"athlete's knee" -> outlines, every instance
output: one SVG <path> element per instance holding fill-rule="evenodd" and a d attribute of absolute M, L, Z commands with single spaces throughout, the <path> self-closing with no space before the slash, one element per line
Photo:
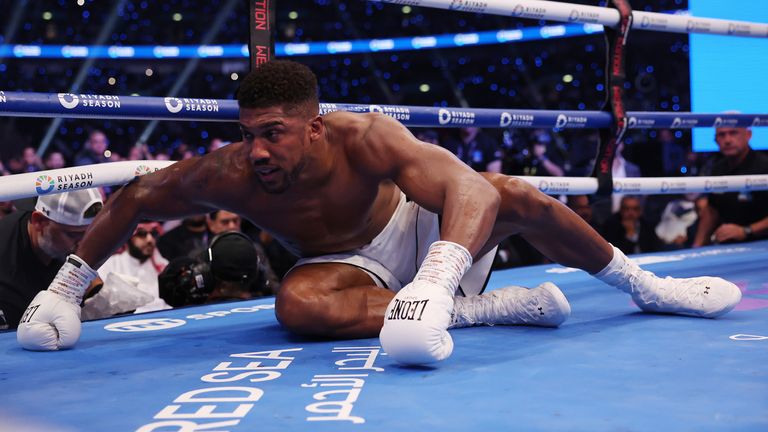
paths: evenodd
<path fill-rule="evenodd" d="M 495 179 L 494 184 L 502 198 L 500 213 L 504 219 L 514 221 L 528 221 L 546 216 L 554 211 L 557 201 L 546 195 L 525 181 L 515 177 L 504 176 Z"/>
<path fill-rule="evenodd" d="M 308 315 L 314 315 L 313 308 L 313 299 L 315 295 L 307 284 L 299 282 L 294 282 L 288 279 L 283 282 L 276 296 L 275 311 L 277 319 L 283 326 L 292 331 L 298 333 L 305 333 L 310 329 L 311 325 Z"/>

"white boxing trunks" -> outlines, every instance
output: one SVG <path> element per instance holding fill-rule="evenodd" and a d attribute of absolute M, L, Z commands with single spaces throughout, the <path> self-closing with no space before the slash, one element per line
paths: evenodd
<path fill-rule="evenodd" d="M 377 285 L 397 292 L 405 285 L 411 282 L 425 257 L 430 245 L 439 239 L 440 231 L 438 216 L 409 200 L 401 193 L 400 201 L 393 215 L 385 227 L 369 244 L 351 251 L 300 259 L 294 267 L 310 264 L 323 263 L 344 263 L 360 268 L 370 275 Z M 482 293 L 487 283 L 497 247 L 475 262 L 461 280 L 457 295 L 473 296 Z"/>

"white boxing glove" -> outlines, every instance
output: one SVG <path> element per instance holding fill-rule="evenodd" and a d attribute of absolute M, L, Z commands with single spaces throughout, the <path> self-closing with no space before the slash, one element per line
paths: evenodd
<path fill-rule="evenodd" d="M 80 258 L 73 254 L 67 257 L 65 263 L 59 271 L 47 290 L 39 292 L 26 310 L 21 319 L 17 332 L 17 341 L 25 350 L 46 351 L 70 348 L 78 341 L 81 332 L 80 313 L 80 306 L 83 295 L 93 280 L 97 277 L 97 273 Z"/>
<path fill-rule="evenodd" d="M 426 257 L 413 281 L 401 289 L 392 300 L 386 310 L 384 322 L 380 335 L 380 342 L 385 352 L 397 362 L 410 365 L 427 364 L 443 360 L 451 355 L 453 348 L 453 341 L 448 331 L 454 306 L 454 298 L 455 292 L 463 275 L 472 266 L 472 257 L 468 250 L 459 244 L 446 241 L 439 241 L 432 244 Z"/>

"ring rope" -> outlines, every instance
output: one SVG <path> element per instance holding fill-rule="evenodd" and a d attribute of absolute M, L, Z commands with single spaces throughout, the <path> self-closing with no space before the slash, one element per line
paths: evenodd
<path fill-rule="evenodd" d="M 620 20 L 619 12 L 614 9 L 541 0 L 520 0 L 516 1 L 500 0 L 466 1 L 446 0 L 373 0 L 378 2 L 478 13 L 563 22 L 593 24 L 617 28 Z M 742 21 L 695 17 L 684 15 L 674 15 L 649 12 L 633 11 L 634 20 L 631 29 L 679 33 L 700 33 L 733 36 L 768 37 L 768 24 Z"/>
<path fill-rule="evenodd" d="M 0 177 L 0 201 L 6 201 L 64 192 L 73 190 L 126 184 L 138 176 L 157 171 L 174 163 L 174 161 L 122 161 L 32 172 Z"/>
<path fill-rule="evenodd" d="M 225 122 L 238 120 L 239 109 L 235 100 L 162 97 L 99 95 L 91 94 L 12 92 L 0 91 L 0 116 L 24 117 L 117 119 L 130 120 L 208 121 Z M 557 129 L 582 128 L 609 128 L 612 121 L 610 113 L 598 111 L 498 109 L 486 108 L 465 108 L 335 103 L 320 103 L 320 113 L 325 114 L 335 111 L 366 112 L 379 112 L 393 117 L 408 127 L 463 127 L 472 126 L 490 128 L 552 128 Z M 630 112 L 626 113 L 628 129 L 651 129 L 658 128 L 687 129 L 699 127 L 755 127 L 768 126 L 768 114 L 753 114 L 666 112 Z"/>
<path fill-rule="evenodd" d="M 0 177 L 0 201 L 5 201 L 58 193 L 72 190 L 125 184 L 139 176 L 160 170 L 175 163 L 174 161 L 120 161 L 20 174 Z M 613 191 L 617 193 L 632 194 L 682 194 L 692 192 L 742 192 L 768 190 L 768 175 L 745 175 L 739 176 L 664 177 L 626 178 L 613 179 Z M 545 193 L 553 195 L 570 195 L 593 194 L 598 190 L 597 179 L 586 177 L 563 177 L 515 176 L 529 183 Z"/>

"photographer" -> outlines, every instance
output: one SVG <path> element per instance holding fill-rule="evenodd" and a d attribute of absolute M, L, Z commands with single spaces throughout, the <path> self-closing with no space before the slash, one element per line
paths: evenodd
<path fill-rule="evenodd" d="M 502 163 L 502 172 L 513 175 L 538 176 L 563 176 L 565 172 L 563 167 L 567 154 L 557 143 L 553 141 L 552 136 L 545 130 L 538 129 L 529 135 L 506 133 L 504 141 L 505 153 Z"/>
<path fill-rule="evenodd" d="M 273 286 L 265 276 L 257 251 L 252 241 L 245 235 L 236 231 L 229 231 L 218 235 L 212 239 L 208 248 L 197 258 L 181 257 L 171 262 L 159 276 L 160 295 L 170 306 L 179 307 L 221 301 L 247 299 L 273 295 Z"/>

